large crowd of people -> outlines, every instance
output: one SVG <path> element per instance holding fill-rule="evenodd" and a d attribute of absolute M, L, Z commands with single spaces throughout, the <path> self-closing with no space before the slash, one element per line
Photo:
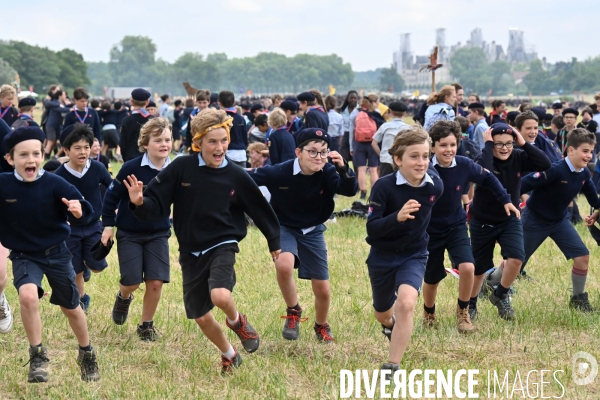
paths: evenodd
<path fill-rule="evenodd" d="M 475 331 L 480 298 L 490 300 L 501 319 L 513 320 L 518 316 L 511 303 L 511 286 L 516 279 L 532 279 L 526 271 L 527 262 L 549 236 L 572 263 L 572 293 L 567 306 L 581 313 L 594 312 L 585 289 L 590 254 L 573 225 L 584 220 L 596 239 L 600 202 L 597 190 L 600 92 L 592 105 L 556 102 L 550 105 L 496 101 L 485 103 L 474 93 L 465 98 L 463 87 L 455 82 L 432 94 L 426 102 L 391 100 L 351 91 L 344 96 L 324 96 L 315 88 L 292 96 L 236 99 L 232 91 L 199 90 L 193 99 L 173 99 L 165 93 L 156 104 L 148 90 L 134 89 L 129 99 L 92 101 L 85 88 L 75 88 L 71 97 L 56 84 L 42 101 L 41 125 L 34 120 L 35 98 L 19 98 L 11 85 L 0 86 L 0 138 L 2 154 L 0 192 L 0 333 L 10 333 L 14 316 L 5 293 L 9 258 L 21 317 L 29 345 L 29 383 L 48 381 L 48 351 L 44 345 L 39 300 L 44 294 L 42 280 L 45 275 L 52 290 L 50 301 L 64 312 L 79 345 L 78 363 L 83 381 L 100 380 L 96 351 L 87 330 L 86 314 L 94 310 L 87 288 L 91 274 L 103 272 L 115 239 L 120 273 L 112 314 L 114 324 L 125 324 L 136 290 L 144 283 L 143 306 L 136 333 L 145 342 L 161 339 L 153 321 L 164 284 L 170 282 L 169 239 L 173 230 L 178 241 L 185 311 L 220 352 L 222 373 L 231 373 L 243 360 L 210 311 L 216 306 L 226 314 L 225 325 L 236 333 L 245 352 L 253 353 L 260 347 L 259 331 L 236 306 L 232 293 L 236 283 L 235 259 L 250 224 L 257 227 L 266 239 L 285 307 L 282 337 L 297 341 L 304 318 L 293 276 L 311 281 L 315 305 L 313 330 L 318 341 L 329 344 L 335 340 L 328 318 L 331 296 L 324 224 L 333 221 L 336 196 L 358 196 L 369 205 L 366 229 L 370 250 L 366 261 L 372 290 L 374 315 L 391 345 L 381 369 L 397 371 L 412 333 L 417 297 L 422 292 L 424 305 L 422 323 L 427 329 L 437 326 L 436 302 L 439 284 L 447 275 L 445 251 L 459 279 L 456 312 L 456 330 L 466 335 Z M 594 211 L 582 219 L 574 200 L 582 192 Z M 493 258 L 496 244 L 504 260 L 496 267 Z M 113 178 L 111 162 L 125 162 Z M 404 121 L 410 114 L 415 124 Z"/>

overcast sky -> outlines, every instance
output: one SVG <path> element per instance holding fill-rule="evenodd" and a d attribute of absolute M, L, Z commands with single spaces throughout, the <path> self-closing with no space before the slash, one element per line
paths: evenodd
<path fill-rule="evenodd" d="M 196 0 L 94 1 L 77 2 L 62 0 L 31 0 L 24 2 L 1 0 L 0 5 L 3 15 L 0 33 L 1 40 L 19 40 L 56 50 L 71 48 L 81 53 L 87 61 L 108 61 L 110 48 L 126 35 L 141 35 L 151 37 L 157 47 L 157 57 L 172 62 L 185 52 L 211 53 L 224 51 L 230 58 L 256 55 L 260 52 L 277 52 L 290 56 L 301 52 L 324 55 L 335 53 L 351 64 L 355 72 L 390 66 L 393 52 L 399 48 L 400 33 L 412 32 L 412 50 L 415 55 L 426 54 L 435 43 L 435 28 L 446 28 L 446 44 L 465 43 L 474 27 L 482 28 L 484 41 L 497 41 L 506 50 L 508 43 L 508 28 L 517 28 L 524 31 L 526 45 L 534 46 L 540 56 L 554 62 L 558 60 L 583 59 L 600 54 L 600 33 L 594 22 L 600 18 L 600 0 L 586 0 L 571 2 L 552 0 L 535 1 L 513 0 L 496 1 L 438 0 L 405 1 L 401 0 L 316 0 Z"/>

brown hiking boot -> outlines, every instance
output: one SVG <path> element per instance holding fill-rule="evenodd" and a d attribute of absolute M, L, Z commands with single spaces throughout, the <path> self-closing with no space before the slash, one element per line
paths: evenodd
<path fill-rule="evenodd" d="M 422 323 L 424 328 L 436 328 L 437 322 L 435 313 L 429 313 L 425 311 L 423 313 L 423 321 Z"/>
<path fill-rule="evenodd" d="M 471 321 L 469 311 L 469 307 L 464 309 L 460 309 L 457 305 L 457 312 L 458 332 L 462 334 L 467 334 L 474 333 L 475 329 Z"/>

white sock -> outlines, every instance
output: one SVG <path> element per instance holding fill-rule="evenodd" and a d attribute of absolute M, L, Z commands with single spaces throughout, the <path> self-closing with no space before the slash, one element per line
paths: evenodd
<path fill-rule="evenodd" d="M 235 349 L 230 344 L 229 350 L 226 352 L 222 353 L 224 357 L 225 357 L 231 360 L 235 355 Z"/>
<path fill-rule="evenodd" d="M 500 282 L 502 277 L 504 266 L 504 261 L 502 261 L 495 271 L 491 273 L 490 280 L 491 284 L 496 284 Z"/>
<path fill-rule="evenodd" d="M 239 319 L 239 312 L 236 311 L 236 316 L 234 320 L 233 321 L 231 320 L 227 317 L 227 322 L 231 325 L 233 325 L 237 323 Z"/>

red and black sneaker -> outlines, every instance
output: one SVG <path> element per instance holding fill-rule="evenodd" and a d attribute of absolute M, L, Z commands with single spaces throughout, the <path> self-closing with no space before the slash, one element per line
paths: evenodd
<path fill-rule="evenodd" d="M 298 340 L 299 336 L 299 327 L 300 323 L 305 321 L 309 318 L 302 318 L 302 309 L 298 310 L 291 308 L 287 308 L 287 316 L 281 316 L 281 318 L 286 319 L 282 332 L 283 338 L 287 340 Z"/>
<path fill-rule="evenodd" d="M 319 341 L 327 343 L 332 343 L 334 340 L 330 327 L 328 323 L 322 324 L 324 325 L 319 325 L 315 323 L 314 328 L 317 338 Z"/>
<path fill-rule="evenodd" d="M 236 349 L 234 348 L 235 353 L 234 357 L 230 359 L 222 355 L 221 364 L 221 370 L 222 374 L 229 374 L 233 373 L 233 369 L 239 367 L 242 363 L 242 359 L 240 355 Z"/>
<path fill-rule="evenodd" d="M 246 315 L 239 313 L 238 322 L 233 325 L 230 325 L 226 318 L 226 325 L 235 332 L 240 339 L 243 347 L 248 353 L 252 353 L 256 351 L 259 347 L 260 341 L 259 336 L 256 330 L 248 323 Z"/>

